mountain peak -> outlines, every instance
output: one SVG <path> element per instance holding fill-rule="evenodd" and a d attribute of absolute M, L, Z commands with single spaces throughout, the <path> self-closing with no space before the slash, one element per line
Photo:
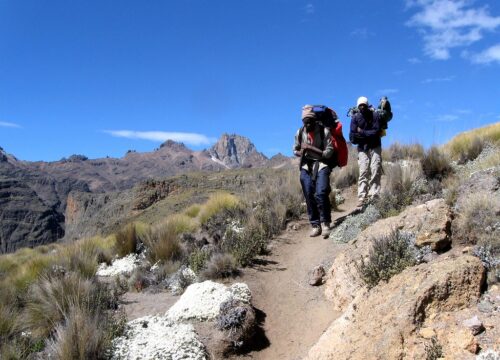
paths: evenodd
<path fill-rule="evenodd" d="M 169 139 L 160 145 L 159 149 L 170 149 L 179 151 L 184 150 L 188 150 L 186 146 L 182 143 L 180 142 L 176 142 L 173 140 Z"/>
<path fill-rule="evenodd" d="M 211 156 L 225 164 L 226 166 L 231 168 L 256 166 L 263 165 L 268 159 L 261 153 L 257 151 L 255 145 L 246 137 L 240 135 L 234 134 L 223 133 L 217 142 L 208 150 Z"/>

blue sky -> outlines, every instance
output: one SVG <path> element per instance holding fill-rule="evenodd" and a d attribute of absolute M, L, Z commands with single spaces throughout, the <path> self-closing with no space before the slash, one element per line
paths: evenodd
<path fill-rule="evenodd" d="M 208 147 L 224 132 L 248 136 L 259 150 L 270 156 L 278 152 L 290 155 L 294 132 L 300 125 L 300 106 L 309 103 L 329 105 L 337 111 L 347 130 L 349 123 L 346 111 L 362 94 L 375 104 L 382 95 L 387 95 L 393 103 L 394 116 L 383 144 L 418 141 L 426 146 L 444 143 L 458 132 L 500 121 L 500 2 L 464 0 L 339 1 L 252 0 L 86 1 L 0 0 L 0 146 L 20 159 L 53 161 L 74 154 L 83 154 L 91 158 L 110 156 L 121 157 L 128 149 L 151 151 L 169 137 L 197 150 Z"/>

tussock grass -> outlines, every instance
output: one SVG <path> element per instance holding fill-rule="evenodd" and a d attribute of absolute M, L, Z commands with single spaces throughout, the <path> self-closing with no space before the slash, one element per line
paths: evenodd
<path fill-rule="evenodd" d="M 117 325 L 109 324 L 109 319 L 100 317 L 102 315 L 79 307 L 71 307 L 64 317 L 64 321 L 56 327 L 54 337 L 49 343 L 48 350 L 51 356 L 56 359 L 65 360 L 108 359 L 107 352 L 111 348 L 114 331 L 111 329 Z"/>
<path fill-rule="evenodd" d="M 456 136 L 444 146 L 445 151 L 450 155 L 452 159 L 458 161 L 462 159 L 473 160 L 474 156 L 479 155 L 480 151 L 478 153 L 478 147 L 487 142 L 500 147 L 500 122 L 494 124 L 462 133 Z"/>
<path fill-rule="evenodd" d="M 453 224 L 453 232 L 454 238 L 461 243 L 468 244 L 490 245 L 500 253 L 500 241 L 499 237 L 500 231 L 498 223 L 500 220 L 500 202 L 498 198 L 488 193 L 472 193 L 467 196 L 466 203 L 457 215 L 456 219 Z"/>
<path fill-rule="evenodd" d="M 424 155 L 424 149 L 422 145 L 418 143 L 406 144 L 402 144 L 398 142 L 394 142 L 394 143 L 390 145 L 388 149 L 384 149 L 382 153 L 382 158 L 385 160 L 395 162 L 401 160 L 414 160 L 421 159 Z"/>
<path fill-rule="evenodd" d="M 166 221 L 166 225 L 173 229 L 174 232 L 178 234 L 193 232 L 197 226 L 196 221 L 192 218 L 185 214 L 175 214 L 168 217 Z"/>
<path fill-rule="evenodd" d="M 135 253 L 139 246 L 139 237 L 136 230 L 136 226 L 133 224 L 129 224 L 124 227 L 116 233 L 115 238 L 115 246 L 114 251 L 119 257 L 123 257 L 131 253 Z"/>
<path fill-rule="evenodd" d="M 35 283 L 31 286 L 27 297 L 26 310 L 24 314 L 24 323 L 27 330 L 40 337 L 47 337 L 53 333 L 55 326 L 64 321 L 65 317 L 69 312 L 71 308 L 75 307 L 98 314 L 104 313 L 106 309 L 117 307 L 116 300 L 106 286 L 94 280 L 85 279 L 75 273 L 71 273 L 63 276 L 43 276 Z"/>
<path fill-rule="evenodd" d="M 149 231 L 144 234 L 142 240 L 147 249 L 146 255 L 149 261 L 154 264 L 159 261 L 163 262 L 170 261 L 181 260 L 184 254 L 182 246 L 178 234 L 179 227 L 175 223 L 167 221 L 163 224 L 154 227 Z"/>
<path fill-rule="evenodd" d="M 442 180 L 452 173 L 453 170 L 450 163 L 450 160 L 446 154 L 442 152 L 438 147 L 432 146 L 429 150 L 425 152 L 424 156 L 421 160 L 422 169 L 426 177 L 431 180 L 434 179 L 441 181 Z"/>
<path fill-rule="evenodd" d="M 193 204 L 182 213 L 191 218 L 196 218 L 199 214 L 201 210 L 201 205 L 197 204 Z"/>
<path fill-rule="evenodd" d="M 210 218 L 225 210 L 235 210 L 241 207 L 241 203 L 239 199 L 235 196 L 228 193 L 219 192 L 211 195 L 208 201 L 205 203 L 200 211 L 199 220 L 202 225 L 207 223 Z"/>
<path fill-rule="evenodd" d="M 233 255 L 229 254 L 221 253 L 214 253 L 206 264 L 204 269 L 201 273 L 202 278 L 207 279 L 215 279 L 231 277 L 235 276 L 239 273 L 238 269 L 238 265 L 236 260 Z"/>

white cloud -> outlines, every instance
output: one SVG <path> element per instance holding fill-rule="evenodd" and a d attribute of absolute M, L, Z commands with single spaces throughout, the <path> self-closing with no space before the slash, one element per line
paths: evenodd
<path fill-rule="evenodd" d="M 452 114 L 444 114 L 436 117 L 436 121 L 441 122 L 451 122 L 456 120 L 460 117 L 458 115 Z"/>
<path fill-rule="evenodd" d="M 6 122 L 0 121 L 0 127 L 4 127 L 17 128 L 21 128 L 21 126 L 17 124 L 9 122 Z"/>
<path fill-rule="evenodd" d="M 394 94 L 399 92 L 399 89 L 392 88 L 389 88 L 385 89 L 381 89 L 376 91 L 376 94 L 379 95 L 389 95 Z"/>
<path fill-rule="evenodd" d="M 421 60 L 419 58 L 413 57 L 411 58 L 409 58 L 408 61 L 410 64 L 417 64 L 421 63 Z"/>
<path fill-rule="evenodd" d="M 424 52 L 432 58 L 440 60 L 445 60 L 450 58 L 450 50 L 454 48 L 466 47 L 482 39 L 486 31 L 493 31 L 500 26 L 500 16 L 494 16 L 490 15 L 487 7 L 480 7 L 474 8 L 470 6 L 471 2 L 467 0 L 412 0 L 407 2 L 408 7 L 418 7 L 419 11 L 411 17 L 406 25 L 417 28 L 422 35 L 424 40 Z"/>
<path fill-rule="evenodd" d="M 471 56 L 470 58 L 472 62 L 480 64 L 488 64 L 494 62 L 500 63 L 500 43 L 499 43 L 481 52 Z"/>
<path fill-rule="evenodd" d="M 426 84 L 438 82 L 447 82 L 451 81 L 456 77 L 454 76 L 449 76 L 447 77 L 433 78 L 429 78 L 422 80 L 421 84 Z"/>
<path fill-rule="evenodd" d="M 350 36 L 362 39 L 366 39 L 370 37 L 375 35 L 375 33 L 370 31 L 366 28 L 357 28 L 352 31 L 351 30 Z"/>
<path fill-rule="evenodd" d="M 103 132 L 110 134 L 115 137 L 121 137 L 133 139 L 140 139 L 154 141 L 159 142 L 163 142 L 167 140 L 171 140 L 191 145 L 207 145 L 212 143 L 217 140 L 206 136 L 201 134 L 191 133 L 174 132 L 152 131 L 142 131 L 120 130 L 107 130 Z"/>
<path fill-rule="evenodd" d="M 308 3 L 305 7 L 305 10 L 306 14 L 314 14 L 315 12 L 315 8 L 313 4 L 312 3 Z"/>

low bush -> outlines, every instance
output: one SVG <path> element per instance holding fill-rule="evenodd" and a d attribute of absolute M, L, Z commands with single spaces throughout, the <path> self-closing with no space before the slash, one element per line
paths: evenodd
<path fill-rule="evenodd" d="M 443 357 L 443 352 L 442 347 L 439 343 L 435 337 L 434 336 L 431 340 L 430 344 L 425 344 L 425 346 L 426 360 L 437 360 Z"/>
<path fill-rule="evenodd" d="M 393 276 L 401 272 L 406 268 L 417 264 L 417 259 L 414 246 L 414 236 L 394 229 L 391 233 L 386 236 L 374 239 L 373 246 L 370 250 L 367 261 L 361 257 L 361 262 L 356 266 L 361 278 L 370 289 L 375 286 L 382 280 L 387 281 Z"/>
<path fill-rule="evenodd" d="M 205 264 L 204 269 L 201 273 L 201 277 L 205 279 L 215 279 L 231 277 L 238 275 L 239 271 L 237 262 L 233 255 L 229 254 L 221 253 L 213 253 L 208 262 Z"/>
<path fill-rule="evenodd" d="M 450 163 L 450 159 L 441 151 L 437 147 L 433 146 L 429 150 L 425 152 L 424 156 L 421 160 L 422 169 L 427 179 L 433 179 L 442 180 L 452 173 L 453 169 Z"/>
<path fill-rule="evenodd" d="M 196 274 L 199 274 L 205 267 L 206 262 L 207 262 L 210 257 L 210 252 L 205 250 L 206 249 L 195 249 L 190 255 L 188 260 L 189 266 Z"/>

